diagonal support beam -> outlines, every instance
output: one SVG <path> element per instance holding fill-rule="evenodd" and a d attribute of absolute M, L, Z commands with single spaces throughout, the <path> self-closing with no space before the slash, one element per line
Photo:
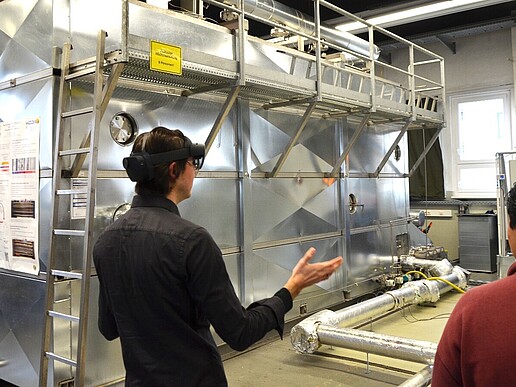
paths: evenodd
<path fill-rule="evenodd" d="M 241 89 L 241 85 L 236 85 L 238 86 L 233 87 L 227 97 L 218 116 L 217 117 L 211 130 L 205 142 L 205 150 L 206 156 L 213 143 L 221 128 L 224 121 L 228 115 L 236 100 L 238 96 Z"/>
<path fill-rule="evenodd" d="M 317 102 L 311 102 L 308 107 L 303 116 L 301 122 L 297 131 L 285 148 L 272 171 L 266 174 L 267 177 L 272 177 L 272 178 L 276 177 L 287 158 L 289 154 L 293 147 L 296 143 L 309 120 L 310 117 L 316 106 Z"/>
<path fill-rule="evenodd" d="M 335 178 L 339 171 L 344 161 L 348 156 L 349 153 L 363 131 L 370 117 L 370 113 L 364 114 L 364 116 L 357 129 L 354 133 L 343 152 L 339 158 L 336 164 L 330 173 L 330 177 Z"/>
<path fill-rule="evenodd" d="M 408 129 L 409 124 L 413 121 L 411 119 L 407 119 L 403 127 L 394 142 L 389 149 L 382 160 L 374 173 L 372 177 L 377 178 L 387 162 L 390 157 L 392 153 L 403 137 Z"/>

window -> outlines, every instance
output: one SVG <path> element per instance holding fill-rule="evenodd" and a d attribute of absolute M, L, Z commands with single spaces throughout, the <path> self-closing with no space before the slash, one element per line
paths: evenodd
<path fill-rule="evenodd" d="M 510 110 L 511 90 L 505 89 L 503 90 L 492 90 L 451 96 L 449 101 L 450 113 L 449 125 L 450 147 L 445 153 L 445 165 L 452 167 L 446 173 L 447 189 L 451 189 L 451 197 L 464 198 L 495 198 L 497 181 L 496 177 L 495 156 L 496 152 L 509 151 L 513 148 L 510 120 Z"/>

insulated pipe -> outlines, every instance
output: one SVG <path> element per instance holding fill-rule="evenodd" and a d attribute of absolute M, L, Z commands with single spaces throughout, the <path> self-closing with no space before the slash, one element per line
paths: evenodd
<path fill-rule="evenodd" d="M 443 276 L 451 273 L 453 269 L 452 264 L 445 258 L 440 261 L 425 259 L 416 258 L 412 256 L 403 256 L 399 259 L 403 269 L 417 270 L 418 267 L 426 269 L 432 276 L 442 277 Z"/>
<path fill-rule="evenodd" d="M 282 24 L 306 34 L 315 36 L 315 26 L 313 18 L 274 0 L 244 0 L 244 8 L 245 12 L 251 15 Z M 320 37 L 331 43 L 368 57 L 369 57 L 369 42 L 359 38 L 352 34 L 321 25 L 320 28 Z M 374 60 L 379 57 L 380 51 L 378 47 L 374 44 L 373 49 Z M 238 0 L 226 0 L 226 2 L 238 8 Z"/>
<path fill-rule="evenodd" d="M 373 332 L 344 328 L 338 328 L 327 326 L 320 326 L 318 330 L 318 334 L 320 342 L 329 345 L 346 348 L 359 351 L 425 364 L 433 364 L 434 359 L 437 348 L 437 344 L 429 342 L 381 334 Z"/>
<path fill-rule="evenodd" d="M 430 302 L 436 302 L 439 298 L 441 294 L 449 291 L 452 288 L 444 282 L 438 281 L 421 280 L 408 282 L 399 289 L 387 292 L 382 295 L 366 301 L 340 310 L 335 313 L 340 326 L 351 326 L 360 322 L 387 312 L 396 307 L 401 307 L 415 303 Z M 450 274 L 441 277 L 463 288 L 467 285 L 467 279 L 464 273 L 461 269 L 456 267 Z"/>
<path fill-rule="evenodd" d="M 294 326 L 291 331 L 291 343 L 298 352 L 305 353 L 314 353 L 321 345 L 318 334 L 318 330 L 322 325 L 337 327 L 350 327 L 374 317 L 379 316 L 396 308 L 400 308 L 408 305 L 426 302 L 436 302 L 442 294 L 451 290 L 450 286 L 444 282 L 439 281 L 422 280 L 405 283 L 400 289 L 387 292 L 382 295 L 355 305 L 336 311 L 324 310 L 309 317 Z M 463 289 L 467 284 L 467 279 L 462 269 L 455 267 L 451 274 L 441 277 Z"/>
<path fill-rule="evenodd" d="M 429 385 L 432 377 L 433 366 L 427 366 L 398 386 L 399 387 L 424 387 Z"/>

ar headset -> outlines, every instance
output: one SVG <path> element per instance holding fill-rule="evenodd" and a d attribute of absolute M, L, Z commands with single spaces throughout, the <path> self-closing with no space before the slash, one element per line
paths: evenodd
<path fill-rule="evenodd" d="M 154 154 L 150 154 L 146 152 L 136 153 L 131 153 L 131 156 L 123 158 L 123 165 L 131 181 L 138 182 L 143 182 L 152 180 L 154 177 L 154 171 L 153 166 L 163 163 L 185 159 L 192 157 L 196 160 L 201 160 L 197 162 L 199 170 L 201 168 L 204 162 L 205 152 L 205 146 L 202 144 L 194 144 L 185 136 L 185 147 L 170 151 Z"/>

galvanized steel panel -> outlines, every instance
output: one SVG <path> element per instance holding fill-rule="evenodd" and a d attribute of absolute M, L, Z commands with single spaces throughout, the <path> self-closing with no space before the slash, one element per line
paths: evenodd
<path fill-rule="evenodd" d="M 208 230 L 221 249 L 239 246 L 239 227 L 238 190 L 238 182 L 230 179 L 215 179 L 197 178 L 194 182 L 192 197 L 180 203 L 179 208 L 182 216 L 187 219 L 204 227 Z"/>
<path fill-rule="evenodd" d="M 329 259 L 339 255 L 342 250 L 342 238 L 329 238 L 324 240 L 292 244 L 255 250 L 252 256 L 245 258 L 244 265 L 248 266 L 247 271 L 253 274 L 244 280 L 250 282 L 253 289 L 253 294 L 249 294 L 245 301 L 246 304 L 269 296 L 283 286 L 290 276 L 291 270 L 309 247 L 315 247 L 317 252 L 313 262 Z M 346 281 L 345 275 L 342 271 L 338 271 L 327 280 L 307 288 L 296 298 L 294 307 L 287 315 L 287 320 L 299 317 L 303 314 L 298 306 L 305 304 L 309 313 L 329 305 L 336 304 L 342 301 L 341 285 Z"/>
<path fill-rule="evenodd" d="M 259 109 L 250 112 L 250 140 L 253 155 L 254 171 L 270 171 L 289 142 L 291 137 L 295 135 L 301 122 L 301 115 Z M 311 119 L 301 133 L 282 169 L 283 172 L 330 172 L 338 156 L 338 125 L 336 120 Z"/>
<path fill-rule="evenodd" d="M 338 200 L 336 185 L 328 187 L 319 179 L 298 179 L 291 179 L 263 180 L 258 179 L 252 182 L 252 198 L 244 198 L 252 202 L 253 236 L 253 242 L 260 242 L 296 238 L 337 231 L 339 222 Z"/>
<path fill-rule="evenodd" d="M 23 2 L 9 2 L 2 4 L 0 16 L 0 82 L 12 79 L 24 74 L 27 74 L 50 67 L 52 56 L 53 28 L 52 18 L 52 0 L 28 0 Z"/>
<path fill-rule="evenodd" d="M 3 363 L 0 367 L 0 378 L 21 386 L 38 386 L 39 364 L 44 313 L 45 282 L 23 276 L 13 275 L 0 271 L 0 329 L 0 359 Z"/>
<path fill-rule="evenodd" d="M 374 173 L 380 164 L 384 156 L 396 140 L 403 123 L 404 122 L 376 125 L 370 123 L 367 124 L 354 146 L 349 156 L 349 172 Z M 406 137 L 405 135 L 400 144 L 402 158 L 398 162 L 394 158 L 394 154 L 391 155 L 381 173 L 407 173 L 408 163 L 408 154 L 406 150 Z M 348 133 L 348 141 L 356 130 L 358 123 L 349 120 Z"/>

